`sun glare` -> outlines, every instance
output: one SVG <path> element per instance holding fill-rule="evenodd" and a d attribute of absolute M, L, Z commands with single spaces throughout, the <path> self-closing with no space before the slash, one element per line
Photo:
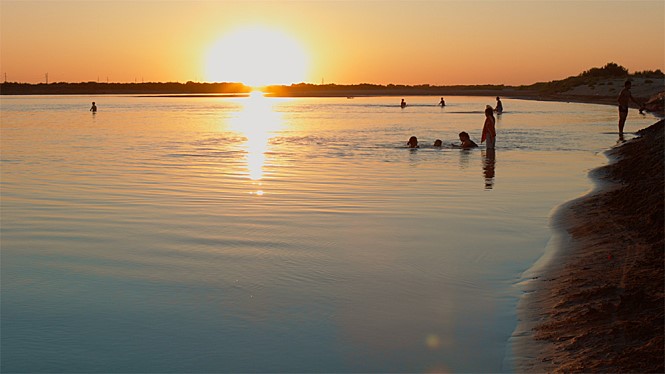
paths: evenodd
<path fill-rule="evenodd" d="M 260 181 L 263 177 L 263 169 L 266 162 L 266 155 L 271 137 L 273 137 L 275 132 L 282 126 L 283 120 L 280 113 L 273 109 L 275 102 L 265 97 L 261 93 L 253 92 L 248 98 L 239 98 L 238 101 L 242 104 L 242 108 L 235 117 L 230 118 L 229 122 L 232 130 L 245 136 L 247 140 L 244 144 L 246 155 L 248 174 L 252 181 Z"/>
<path fill-rule="evenodd" d="M 304 82 L 307 73 L 308 63 L 308 56 L 295 39 L 277 30 L 261 26 L 253 26 L 239 29 L 222 37 L 210 48 L 206 60 L 205 74 L 208 81 L 213 82 L 240 82 L 252 87 L 258 87 L 275 84 L 288 84 Z"/>

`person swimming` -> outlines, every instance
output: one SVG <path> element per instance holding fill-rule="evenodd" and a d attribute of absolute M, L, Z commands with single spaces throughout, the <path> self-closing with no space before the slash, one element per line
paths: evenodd
<path fill-rule="evenodd" d="M 439 103 L 439 106 L 444 107 L 446 105 L 445 102 L 444 98 L 442 96 Z"/>
<path fill-rule="evenodd" d="M 402 107 L 400 108 L 405 108 L 407 105 L 404 99 L 402 99 L 401 102 L 400 106 Z"/>
<path fill-rule="evenodd" d="M 442 147 L 442 141 L 440 139 L 436 139 L 433 145 L 435 147 Z"/>
<path fill-rule="evenodd" d="M 460 148 L 467 149 L 479 147 L 478 146 L 474 141 L 472 141 L 468 133 L 464 131 L 459 133 L 459 138 L 461 142 L 460 147 Z"/>
<path fill-rule="evenodd" d="M 497 95 L 496 99 L 497 103 L 495 109 L 494 107 L 494 111 L 498 114 L 501 114 L 503 111 L 503 106 L 501 101 L 499 97 Z"/>
<path fill-rule="evenodd" d="M 90 110 L 93 114 L 97 112 L 97 107 L 95 102 L 92 102 L 92 106 L 91 106 Z"/>
<path fill-rule="evenodd" d="M 408 147 L 411 148 L 419 148 L 418 143 L 417 137 L 413 136 L 411 136 L 408 141 L 407 144 Z"/>

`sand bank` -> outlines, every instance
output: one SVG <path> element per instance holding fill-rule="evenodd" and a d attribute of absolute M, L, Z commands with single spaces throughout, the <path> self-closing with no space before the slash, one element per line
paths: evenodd
<path fill-rule="evenodd" d="M 664 120 L 638 132 L 639 136 L 609 151 L 610 164 L 591 173 L 598 182 L 598 189 L 561 207 L 552 222 L 561 233 L 556 239 L 556 252 L 545 264 L 534 271 L 525 285 L 526 294 L 519 306 L 520 325 L 515 335 L 515 370 L 522 372 L 664 372 L 664 225 L 664 157 L 663 152 Z"/>

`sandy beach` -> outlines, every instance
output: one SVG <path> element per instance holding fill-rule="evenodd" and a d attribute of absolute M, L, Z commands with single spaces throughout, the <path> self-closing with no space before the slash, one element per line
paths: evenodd
<path fill-rule="evenodd" d="M 548 263 L 532 274 L 524 298 L 520 304 L 521 329 L 516 340 L 516 371 L 524 372 L 664 372 L 664 294 L 663 151 L 664 120 L 638 132 L 639 136 L 608 151 L 610 164 L 591 172 L 597 183 L 596 190 L 561 207 L 552 221 L 562 234 L 558 251 Z"/>

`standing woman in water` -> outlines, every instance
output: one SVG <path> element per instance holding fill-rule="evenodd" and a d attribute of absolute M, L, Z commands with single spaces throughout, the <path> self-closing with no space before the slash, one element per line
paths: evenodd
<path fill-rule="evenodd" d="M 486 149 L 494 149 L 495 147 L 496 136 L 495 123 L 496 122 L 493 113 L 493 109 L 490 105 L 486 105 L 485 114 L 486 117 L 482 132 L 481 139 L 481 143 L 486 141 Z"/>

